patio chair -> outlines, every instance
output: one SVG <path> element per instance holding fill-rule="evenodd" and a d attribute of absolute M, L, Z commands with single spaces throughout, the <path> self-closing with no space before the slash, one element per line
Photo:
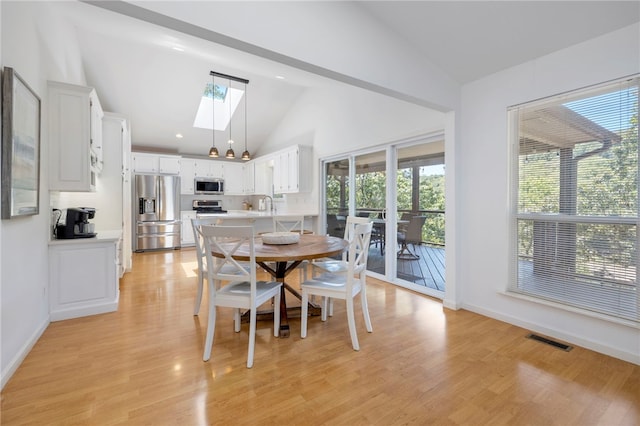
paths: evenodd
<path fill-rule="evenodd" d="M 382 212 L 377 215 L 378 222 L 374 222 L 371 237 L 370 244 L 374 245 L 380 248 L 380 255 L 382 256 L 384 255 L 385 241 L 386 223 L 383 221 L 387 218 L 384 212 Z"/>
<path fill-rule="evenodd" d="M 301 338 L 306 338 L 308 317 L 308 303 L 310 295 L 317 295 L 323 297 L 321 320 L 326 322 L 327 316 L 328 304 L 335 299 L 345 300 L 346 304 L 347 318 L 353 349 L 359 351 L 359 345 L 355 324 L 354 301 L 355 296 L 360 295 L 363 314 L 367 331 L 371 334 L 372 328 L 368 308 L 366 293 L 366 276 L 365 272 L 369 250 L 369 243 L 373 223 L 356 224 L 350 236 L 347 258 L 347 268 L 346 273 L 340 273 L 336 274 L 326 273 L 309 281 L 305 281 L 301 286 L 302 291 Z"/>
<path fill-rule="evenodd" d="M 241 328 L 241 322 L 240 309 L 250 309 L 249 336 L 249 342 L 247 360 L 247 368 L 251 368 L 253 364 L 257 318 L 257 308 L 264 303 L 273 300 L 274 306 L 278 307 L 280 303 L 282 283 L 274 281 L 256 281 L 256 269 L 254 231 L 252 226 L 201 226 L 197 228 L 204 242 L 207 264 L 207 269 L 209 296 L 209 308 L 207 330 L 203 358 L 207 362 L 210 358 L 214 340 L 216 316 L 216 310 L 217 306 L 234 308 L 234 331 L 239 332 Z M 243 245 L 249 245 L 249 266 L 248 270 L 233 258 L 234 253 Z M 273 316 L 274 322 L 274 337 L 279 335 L 280 316 L 276 312 Z M 212 251 L 223 254 L 224 258 L 214 258 Z M 222 281 L 231 281 L 226 285 L 222 286 Z M 230 241 L 234 244 L 224 245 Z"/>
<path fill-rule="evenodd" d="M 327 234 L 333 236 L 342 236 L 344 232 L 345 227 L 344 222 L 339 220 L 336 214 L 327 214 L 326 220 L 327 226 Z"/>
<path fill-rule="evenodd" d="M 401 247 L 397 254 L 397 258 L 401 260 L 415 260 L 420 259 L 419 255 L 415 254 L 415 246 L 413 251 L 410 250 L 408 244 L 414 245 L 421 243 L 422 231 L 423 226 L 426 220 L 426 216 L 411 216 L 408 225 L 397 233 L 397 240 Z M 403 219 L 406 217 L 403 213 Z"/>

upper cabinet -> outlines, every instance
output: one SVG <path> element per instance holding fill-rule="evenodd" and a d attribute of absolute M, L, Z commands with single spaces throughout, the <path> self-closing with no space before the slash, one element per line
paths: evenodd
<path fill-rule="evenodd" d="M 224 178 L 224 167 L 223 162 L 217 160 L 197 159 L 195 165 L 195 177 Z"/>
<path fill-rule="evenodd" d="M 244 195 L 243 178 L 243 163 L 226 162 L 224 165 L 224 191 L 225 195 Z"/>
<path fill-rule="evenodd" d="M 194 194 L 194 183 L 196 163 L 195 159 L 186 158 L 182 158 L 180 162 L 180 168 L 181 194 L 187 194 L 191 195 Z"/>
<path fill-rule="evenodd" d="M 253 193 L 257 195 L 271 195 L 272 191 L 270 187 L 270 183 L 272 179 L 270 175 L 271 169 L 269 166 L 270 159 L 267 157 L 261 157 L 253 160 L 254 170 L 254 189 Z"/>
<path fill-rule="evenodd" d="M 296 145 L 292 147 L 278 152 L 272 155 L 273 161 L 273 179 L 274 193 L 289 193 L 306 192 L 311 191 L 311 148 L 307 146 L 300 145 Z"/>
<path fill-rule="evenodd" d="M 255 194 L 255 161 L 251 161 L 244 164 L 243 167 L 243 183 L 244 193 L 247 195 L 251 195 Z"/>
<path fill-rule="evenodd" d="M 48 86 L 49 112 L 49 139 L 50 143 L 49 156 L 49 190 L 89 192 L 95 190 L 96 176 L 102 168 L 103 161 L 102 130 L 102 118 L 104 114 L 95 90 L 88 87 L 49 81 Z"/>
<path fill-rule="evenodd" d="M 137 174 L 152 174 L 175 175 L 179 175 L 181 166 L 180 167 L 181 158 L 178 156 L 160 154 L 142 153 L 132 153 L 133 172 Z"/>

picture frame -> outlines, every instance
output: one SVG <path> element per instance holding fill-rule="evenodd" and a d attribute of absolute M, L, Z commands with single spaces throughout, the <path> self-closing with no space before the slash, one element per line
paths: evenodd
<path fill-rule="evenodd" d="M 12 67 L 4 67 L 2 75 L 2 128 L 1 219 L 8 219 L 39 214 L 40 181 L 41 108 L 41 101 L 39 97 L 19 75 Z"/>

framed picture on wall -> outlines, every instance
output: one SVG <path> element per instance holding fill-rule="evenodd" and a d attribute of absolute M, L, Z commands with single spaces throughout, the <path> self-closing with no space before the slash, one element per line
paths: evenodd
<path fill-rule="evenodd" d="M 37 215 L 39 210 L 40 144 L 41 100 L 12 67 L 4 67 L 2 78 L 2 149 L 1 195 L 2 199 L 1 219 L 9 219 L 22 216 Z"/>

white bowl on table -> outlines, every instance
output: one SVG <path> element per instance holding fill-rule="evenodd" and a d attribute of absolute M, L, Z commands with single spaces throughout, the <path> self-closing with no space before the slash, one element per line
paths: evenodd
<path fill-rule="evenodd" d="M 293 244 L 298 243 L 300 238 L 300 234 L 295 232 L 270 232 L 261 234 L 262 242 L 265 244 L 281 245 L 288 244 Z"/>

